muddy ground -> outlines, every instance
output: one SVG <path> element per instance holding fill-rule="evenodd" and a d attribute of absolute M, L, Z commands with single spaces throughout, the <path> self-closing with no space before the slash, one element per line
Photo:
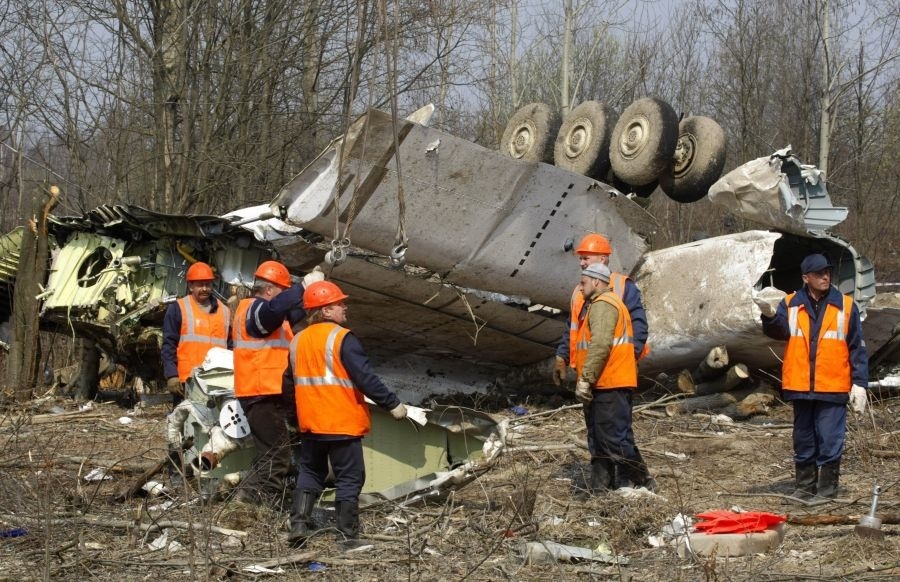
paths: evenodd
<path fill-rule="evenodd" d="M 477 480 L 443 500 L 401 509 L 390 502 L 362 513 L 363 528 L 375 546 L 366 552 L 342 553 L 329 533 L 313 539 L 300 551 L 285 546 L 284 515 L 268 510 L 251 511 L 232 502 L 201 503 L 193 492 L 183 488 L 158 497 L 140 497 L 121 503 L 114 496 L 164 456 L 165 403 L 128 409 L 107 402 L 82 412 L 73 401 L 48 397 L 25 405 L 3 405 L 0 421 L 0 580 L 78 579 L 117 580 L 255 579 L 262 577 L 297 579 L 313 575 L 323 580 L 560 580 L 900 580 L 900 525 L 884 525 L 884 541 L 859 538 L 852 525 L 801 526 L 789 522 L 808 515 L 858 516 L 868 510 L 873 483 L 883 485 L 881 513 L 900 513 L 899 399 L 878 401 L 871 416 L 851 418 L 839 500 L 809 507 L 781 505 L 791 483 L 790 407 L 779 406 L 751 422 L 717 426 L 706 415 L 666 418 L 658 405 L 635 413 L 635 434 L 658 483 L 658 496 L 631 498 L 614 495 L 581 499 L 588 463 L 581 412 L 577 407 L 519 402 L 531 416 L 517 416 L 507 408 L 496 410 L 497 419 L 513 419 L 509 448 L 493 468 Z M 653 548 L 647 540 L 677 515 L 736 506 L 790 515 L 783 544 L 773 552 L 741 558 L 677 557 L 672 548 Z M 526 563 L 521 554 L 524 542 L 548 540 L 586 548 L 605 547 L 628 562 L 624 565 L 583 562 Z M 86 482 L 85 477 L 96 467 L 108 467 L 112 479 Z M 150 548 L 166 529 L 169 549 Z M 245 569 L 254 565 L 282 571 L 278 574 L 253 573 Z M 653 402 L 661 394 L 644 394 L 637 404 Z"/>

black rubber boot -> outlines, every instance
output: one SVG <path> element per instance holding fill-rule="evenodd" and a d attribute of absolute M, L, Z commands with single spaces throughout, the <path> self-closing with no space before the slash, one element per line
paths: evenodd
<path fill-rule="evenodd" d="M 618 489 L 636 486 L 632 480 L 632 475 L 633 467 L 629 461 L 621 461 L 615 463 L 613 469 L 613 488 Z"/>
<path fill-rule="evenodd" d="M 344 539 L 340 542 L 340 546 L 345 550 L 352 550 L 370 544 L 370 542 L 359 539 L 359 513 L 358 502 L 340 501 L 335 502 L 337 528 Z"/>
<path fill-rule="evenodd" d="M 656 480 L 650 475 L 649 470 L 638 448 L 635 445 L 635 457 L 629 461 L 632 466 L 631 475 L 631 479 L 635 487 L 644 487 L 653 493 L 656 489 Z"/>
<path fill-rule="evenodd" d="M 801 464 L 795 464 L 795 471 L 796 489 L 791 495 L 792 497 L 806 501 L 812 500 L 816 496 L 817 488 L 818 471 L 815 462 Z M 791 503 L 790 499 L 785 501 L 786 504 Z"/>
<path fill-rule="evenodd" d="M 593 495 L 599 495 L 605 493 L 611 489 L 612 483 L 613 469 L 611 461 L 607 459 L 596 459 L 591 461 L 591 480 L 589 492 Z"/>
<path fill-rule="evenodd" d="M 295 493 L 292 503 L 290 518 L 290 532 L 288 536 L 288 543 L 294 547 L 299 547 L 303 545 L 309 536 L 315 529 L 311 517 L 319 493 L 312 491 L 300 491 Z"/>
<path fill-rule="evenodd" d="M 840 460 L 824 465 L 819 470 L 817 489 L 817 496 L 821 498 L 833 499 L 837 497 L 840 468 Z"/>

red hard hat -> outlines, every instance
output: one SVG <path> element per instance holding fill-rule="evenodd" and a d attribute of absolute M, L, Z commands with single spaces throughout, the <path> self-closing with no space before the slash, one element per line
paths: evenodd
<path fill-rule="evenodd" d="M 575 249 L 575 254 L 599 254 L 608 255 L 612 254 L 612 249 L 608 239 L 598 234 L 591 233 L 587 235 L 580 241 L 579 246 Z"/>
<path fill-rule="evenodd" d="M 348 297 L 337 285 L 329 281 L 318 281 L 309 285 L 305 290 L 303 296 L 303 305 L 304 309 L 311 309 L 321 307 L 342 301 Z"/>
<path fill-rule="evenodd" d="M 210 266 L 203 262 L 194 262 L 188 269 L 186 275 L 186 279 L 188 282 L 199 281 L 211 281 L 215 279 L 215 276 Z"/>
<path fill-rule="evenodd" d="M 286 267 L 279 262 L 270 260 L 260 264 L 254 274 L 254 277 L 268 281 L 284 288 L 290 287 L 291 284 L 290 275 Z"/>

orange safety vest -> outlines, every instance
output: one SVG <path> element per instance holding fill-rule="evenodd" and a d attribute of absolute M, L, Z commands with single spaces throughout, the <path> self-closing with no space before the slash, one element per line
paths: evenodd
<path fill-rule="evenodd" d="M 363 436 L 370 431 L 370 412 L 362 392 L 355 387 L 341 361 L 340 354 L 341 345 L 349 330 L 331 322 L 320 322 L 307 327 L 291 342 L 290 353 L 294 377 L 296 410 L 300 431 L 321 434 Z"/>
<path fill-rule="evenodd" d="M 229 308 L 220 301 L 215 313 L 207 313 L 190 294 L 177 300 L 181 313 L 181 325 L 180 334 L 177 350 L 177 365 L 179 381 L 185 382 L 194 368 L 202 364 L 210 347 L 227 347 L 227 340 L 231 317 Z"/>
<path fill-rule="evenodd" d="M 575 351 L 576 343 L 575 335 L 577 331 L 579 323 L 579 317 L 584 305 L 584 297 L 581 291 L 581 286 L 579 285 L 574 289 L 570 303 L 570 324 L 569 343 L 570 367 L 575 368 L 575 364 L 572 355 Z M 624 299 L 625 287 L 628 277 L 619 273 L 612 273 L 610 279 L 609 285 L 615 295 L 620 299 Z M 645 342 L 641 353 L 638 359 L 641 359 L 649 353 L 649 342 Z"/>
<path fill-rule="evenodd" d="M 578 377 L 580 377 L 587 355 L 592 336 L 588 321 L 590 310 L 594 303 L 601 301 L 614 305 L 618 312 L 618 319 L 614 330 L 612 346 L 605 365 L 598 379 L 594 385 L 595 389 L 628 388 L 637 388 L 637 370 L 633 342 L 633 333 L 630 316 L 627 309 L 621 299 L 613 293 L 603 293 L 593 298 L 584 317 L 579 323 L 575 334 L 576 346 L 573 355 L 573 360 Z"/>
<path fill-rule="evenodd" d="M 789 306 L 796 293 L 791 293 L 784 298 L 787 307 L 790 337 L 788 338 L 784 356 L 782 374 L 782 386 L 784 390 L 808 392 L 839 393 L 849 393 L 852 383 L 852 375 L 847 340 L 853 303 L 851 296 L 843 295 L 843 307 L 839 308 L 830 303 L 826 304 L 822 324 L 820 328 L 815 357 L 815 384 L 811 386 L 810 371 L 810 317 L 805 304 L 797 306 Z"/>
<path fill-rule="evenodd" d="M 233 339 L 235 396 L 242 397 L 276 395 L 281 394 L 282 377 L 287 366 L 290 343 L 293 338 L 293 333 L 286 320 L 280 328 L 264 338 L 258 338 L 248 335 L 246 331 L 246 318 L 249 308 L 255 299 L 249 298 L 241 301 L 236 311 L 232 335 Z"/>

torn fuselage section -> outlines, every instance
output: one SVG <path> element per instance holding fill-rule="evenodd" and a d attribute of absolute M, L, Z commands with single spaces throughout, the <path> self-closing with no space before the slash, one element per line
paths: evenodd
<path fill-rule="evenodd" d="M 258 263 L 271 255 L 271 247 L 222 217 L 170 215 L 150 211 L 136 206 L 101 206 L 80 217 L 51 217 L 51 232 L 55 240 L 47 282 L 41 295 L 41 324 L 43 328 L 93 339 L 111 359 L 126 364 L 136 375 L 155 380 L 160 372 L 159 353 L 162 320 L 168 304 L 186 292 L 185 273 L 190 264 L 197 261 L 208 262 L 219 275 L 213 290 L 220 299 L 227 300 L 237 286 L 252 282 L 252 275 Z"/>
<path fill-rule="evenodd" d="M 407 502 L 439 496 L 449 490 L 461 487 L 489 468 L 502 451 L 505 441 L 505 427 L 486 413 L 455 406 L 435 406 L 428 412 L 428 422 L 422 427 L 406 421 L 398 422 L 377 406 L 370 404 L 371 432 L 362 440 L 367 473 L 361 501 L 363 505 L 386 499 Z M 222 487 L 237 484 L 250 468 L 256 452 L 241 405 L 234 395 L 233 357 L 230 351 L 213 347 L 202 365 L 194 370 L 186 385 L 185 399 L 167 418 L 167 437 L 170 450 L 180 450 L 182 443 L 191 442 L 184 454 L 186 464 L 201 481 L 200 491 L 213 496 Z M 294 446 L 303 446 L 300 438 Z"/>

